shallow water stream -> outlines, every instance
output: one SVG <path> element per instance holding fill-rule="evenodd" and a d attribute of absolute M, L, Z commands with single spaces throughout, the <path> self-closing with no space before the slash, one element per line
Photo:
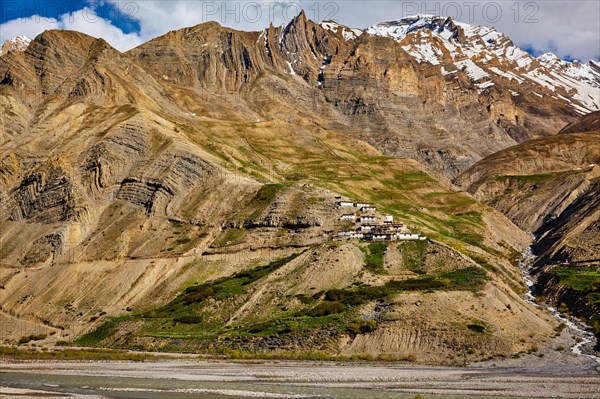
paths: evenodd
<path fill-rule="evenodd" d="M 519 263 L 526 283 L 529 289 L 525 295 L 525 299 L 534 306 L 548 309 L 556 319 L 565 324 L 569 332 L 576 337 L 578 342 L 574 345 L 570 349 L 574 354 L 587 357 L 594 360 L 600 364 L 600 357 L 591 353 L 596 343 L 596 338 L 583 323 L 577 320 L 572 317 L 559 312 L 556 308 L 537 303 L 534 295 L 535 283 L 531 274 L 531 270 L 535 257 L 532 252 L 530 247 L 523 254 Z"/>

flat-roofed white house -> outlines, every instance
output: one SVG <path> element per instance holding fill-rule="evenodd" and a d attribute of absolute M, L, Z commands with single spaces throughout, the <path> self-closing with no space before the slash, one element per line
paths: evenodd
<path fill-rule="evenodd" d="M 364 235 L 361 233 L 355 232 L 350 235 L 350 238 L 355 238 L 360 239 L 364 238 Z"/>
<path fill-rule="evenodd" d="M 354 203 L 353 202 L 345 201 L 338 201 L 337 204 L 340 207 L 354 207 Z"/>
<path fill-rule="evenodd" d="M 360 222 L 375 222 L 376 220 L 377 219 L 373 216 L 361 216 L 359 219 Z"/>
<path fill-rule="evenodd" d="M 355 216 L 352 214 L 345 214 L 340 217 L 340 220 L 345 221 L 353 221 L 355 220 Z"/>
<path fill-rule="evenodd" d="M 389 215 L 387 216 L 385 216 L 384 221 L 385 224 L 390 224 L 394 222 L 394 217 Z"/>
<path fill-rule="evenodd" d="M 343 231 L 338 233 L 338 236 L 342 237 L 346 236 L 350 236 L 355 232 L 351 231 Z"/>
<path fill-rule="evenodd" d="M 372 239 L 375 241 L 380 241 L 391 240 L 393 235 L 384 233 L 373 233 L 372 235 Z"/>
<path fill-rule="evenodd" d="M 420 234 L 404 233 L 395 234 L 397 235 L 395 236 L 400 240 L 425 240 L 428 238 L 425 236 Z"/>
<path fill-rule="evenodd" d="M 360 208 L 361 212 L 376 212 L 377 208 L 376 207 L 372 207 L 368 206 L 369 207 L 362 207 Z"/>
<path fill-rule="evenodd" d="M 354 207 L 361 208 L 366 207 L 370 207 L 370 204 L 368 203 L 354 203 Z"/>

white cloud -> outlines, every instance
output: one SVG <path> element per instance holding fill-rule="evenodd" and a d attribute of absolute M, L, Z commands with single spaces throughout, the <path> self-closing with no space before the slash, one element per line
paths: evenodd
<path fill-rule="evenodd" d="M 0 43 L 17 35 L 24 35 L 33 38 L 46 30 L 55 29 L 62 29 L 75 30 L 98 38 L 102 38 L 111 44 L 112 46 L 121 51 L 125 51 L 143 43 L 144 40 L 136 33 L 125 34 L 122 30 L 112 24 L 109 20 L 98 17 L 92 9 L 87 8 L 78 11 L 61 15 L 58 19 L 46 18 L 35 15 L 27 18 L 9 21 L 0 25 Z"/>
<path fill-rule="evenodd" d="M 115 26 L 108 20 L 97 16 L 90 8 L 85 8 L 73 14 L 66 14 L 61 17 L 61 28 L 65 29 L 78 31 L 94 37 L 101 38 L 105 40 L 118 50 L 125 51 L 142 44 L 145 41 L 136 33 L 125 34 L 121 29 Z"/>
<path fill-rule="evenodd" d="M 508 17 L 496 24 L 497 29 L 505 33 L 517 44 L 524 47 L 530 47 L 540 53 L 552 51 L 562 58 L 574 58 L 586 61 L 592 59 L 598 59 L 600 55 L 600 2 L 582 0 L 567 2 L 548 1 L 536 3 L 538 9 L 532 21 L 525 22 L 526 14 L 535 11 L 531 9 L 521 13 L 519 22 L 515 23 L 512 15 L 507 13 Z"/>
<path fill-rule="evenodd" d="M 165 33 L 171 30 L 175 30 L 205 22 L 202 16 L 202 8 L 203 2 L 187 1 L 161 2 L 162 1 L 145 1 L 140 3 L 138 13 L 136 17 L 140 24 L 141 29 L 140 33 L 144 37 L 152 38 Z"/>
<path fill-rule="evenodd" d="M 259 31 L 265 29 L 270 23 L 281 24 L 288 21 L 299 13 L 302 8 L 314 7 L 314 3 L 304 2 L 263 0 L 247 1 L 233 1 L 175 0 L 171 1 L 157 0 L 147 0 L 136 2 L 132 2 L 120 0 L 105 0 L 140 23 L 140 36 L 147 40 L 174 30 L 197 25 L 209 21 L 216 21 L 222 25 L 242 30 L 253 31 Z"/>
<path fill-rule="evenodd" d="M 59 21 L 54 19 L 44 18 L 37 16 L 32 16 L 27 18 L 12 20 L 2 24 L 0 24 L 0 43 L 2 43 L 6 40 L 19 35 L 23 35 L 32 38 L 46 30 L 55 29 L 60 29 Z"/>

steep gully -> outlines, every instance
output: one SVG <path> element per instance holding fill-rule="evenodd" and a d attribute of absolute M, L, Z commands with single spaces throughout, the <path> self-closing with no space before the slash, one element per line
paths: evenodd
<path fill-rule="evenodd" d="M 596 338 L 592 332 L 579 320 L 571 316 L 559 312 L 556 308 L 543 303 L 538 303 L 534 294 L 536 290 L 536 285 L 535 278 L 532 273 L 532 267 L 536 257 L 532 252 L 531 248 L 527 248 L 522 254 L 519 264 L 521 270 L 523 274 L 524 280 L 529 290 L 525 295 L 525 300 L 534 306 L 547 309 L 557 320 L 566 325 L 566 329 L 572 336 L 576 337 L 576 344 L 570 348 L 571 352 L 579 356 L 584 356 L 600 363 L 600 357 L 594 355 L 594 349 L 598 343 Z"/>

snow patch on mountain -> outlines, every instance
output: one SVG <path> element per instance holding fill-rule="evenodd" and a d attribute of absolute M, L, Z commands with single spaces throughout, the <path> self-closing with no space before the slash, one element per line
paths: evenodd
<path fill-rule="evenodd" d="M 324 21 L 319 25 L 327 30 L 333 31 L 335 33 L 341 32 L 342 35 L 346 41 L 354 40 L 363 34 L 363 31 L 359 29 L 355 29 L 344 26 L 337 23 L 333 21 Z"/>
<path fill-rule="evenodd" d="M 515 80 L 520 83 L 521 83 L 525 80 L 512 72 L 508 71 L 503 71 L 499 69 L 496 67 L 490 67 L 489 70 L 503 77 L 508 79 L 509 81 L 514 79 Z"/>
<path fill-rule="evenodd" d="M 28 37 L 19 35 L 13 38 L 6 40 L 0 47 L 0 56 L 9 52 L 10 51 L 25 51 L 29 45 L 32 39 Z"/>
<path fill-rule="evenodd" d="M 489 74 L 487 73 L 481 68 L 473 61 L 470 59 L 466 59 L 468 60 L 459 61 L 454 64 L 460 69 L 464 69 L 467 74 L 473 81 L 478 81 L 485 77 L 489 77 Z"/>

